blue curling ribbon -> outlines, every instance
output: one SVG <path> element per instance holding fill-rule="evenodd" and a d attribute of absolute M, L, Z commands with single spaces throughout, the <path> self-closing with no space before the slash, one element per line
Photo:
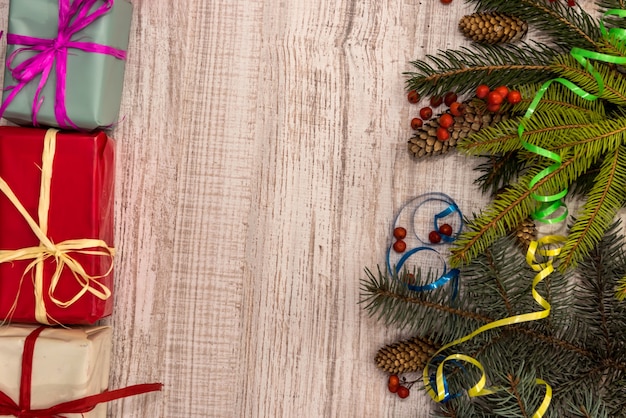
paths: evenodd
<path fill-rule="evenodd" d="M 450 394 L 448 383 L 444 373 L 443 384 L 445 396 L 441 401 L 441 403 L 446 403 L 451 400 L 459 397 L 463 394 L 459 392 L 454 394 Z M 436 373 L 430 373 L 430 382 L 431 386 L 436 385 Z M 460 368 L 463 372 L 467 372 L 463 365 L 454 359 L 451 363 Z M 443 355 L 439 355 L 432 359 L 436 362 L 439 361 L 444 361 L 445 357 Z"/>
<path fill-rule="evenodd" d="M 463 226 L 463 216 L 458 206 L 451 197 L 445 194 L 432 192 L 424 194 L 417 197 L 408 202 L 399 212 L 394 223 L 394 227 L 399 226 L 409 226 L 413 229 L 410 234 L 407 230 L 407 237 L 412 236 L 423 245 L 412 248 L 406 251 L 392 268 L 391 258 L 393 250 L 393 244 L 388 247 L 386 260 L 387 270 L 396 277 L 409 258 L 415 254 L 422 251 L 427 251 L 434 252 L 441 261 L 443 268 L 443 274 L 435 281 L 425 285 L 414 285 L 406 283 L 407 288 L 413 291 L 420 292 L 431 291 L 448 284 L 452 285 L 452 297 L 453 301 L 457 297 L 459 284 L 458 285 L 460 271 L 457 269 L 448 270 L 445 262 L 440 253 L 429 245 L 440 245 L 427 243 L 418 236 L 417 229 L 415 224 L 417 211 L 425 204 L 431 202 L 441 202 L 447 205 L 445 209 L 437 213 L 433 217 L 433 225 L 435 230 L 439 231 L 439 221 L 451 215 L 457 214 L 459 219 L 459 224 L 456 232 L 451 236 L 446 236 L 441 233 L 442 241 L 449 242 L 453 242 L 461 231 Z M 411 214 L 412 221 L 404 225 L 399 224 L 399 220 L 402 214 L 415 204 Z"/>
<path fill-rule="evenodd" d="M 452 269 L 448 272 L 445 262 L 443 262 L 444 273 L 435 281 L 426 285 L 418 286 L 410 284 L 406 284 L 407 288 L 413 291 L 419 292 L 430 291 L 442 287 L 451 281 L 452 287 L 452 299 L 454 300 L 458 294 L 458 280 L 460 272 L 458 269 Z M 420 251 L 431 251 L 436 253 L 441 258 L 440 254 L 432 248 L 428 247 L 416 247 L 404 253 L 403 255 L 396 265 L 395 270 L 396 276 L 409 257 Z M 389 263 L 389 252 L 393 250 L 388 248 L 387 265 L 388 271 L 393 272 Z"/>

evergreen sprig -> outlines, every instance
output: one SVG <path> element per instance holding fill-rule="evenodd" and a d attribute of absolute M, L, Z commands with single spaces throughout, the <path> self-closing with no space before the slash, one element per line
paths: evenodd
<path fill-rule="evenodd" d="M 476 11 L 496 11 L 513 15 L 526 21 L 548 37 L 549 41 L 560 47 L 564 52 L 576 47 L 594 50 L 598 50 L 600 45 L 598 41 L 601 37 L 598 22 L 582 9 L 569 7 L 563 2 L 558 1 L 550 3 L 543 0 L 521 0 L 513 1 L 491 0 L 468 0 L 469 3 L 474 3 Z"/>
<path fill-rule="evenodd" d="M 484 156 L 484 162 L 475 167 L 475 170 L 483 174 L 474 181 L 474 182 L 480 186 L 482 192 L 494 196 L 503 188 L 516 181 L 519 175 L 523 172 L 525 164 L 522 160 L 518 158 L 518 153 L 513 151 L 501 154 L 493 154 Z"/>
<path fill-rule="evenodd" d="M 562 268 L 574 266 L 587 254 L 592 250 L 602 237 L 606 230 L 606 225 L 610 224 L 618 211 L 626 201 L 626 145 L 621 145 L 608 155 L 601 165 L 600 170 L 595 179 L 594 184 L 589 193 L 581 215 L 570 229 L 567 241 L 561 251 L 560 260 Z"/>
<path fill-rule="evenodd" d="M 433 55 L 427 55 L 425 60 L 420 60 L 411 62 L 417 71 L 406 72 L 408 90 L 415 90 L 424 95 L 439 95 L 453 89 L 460 93 L 469 92 L 477 86 L 477 80 L 487 84 L 515 84 L 528 83 L 547 80 L 555 76 L 553 69 L 550 65 L 559 54 L 557 50 L 536 42 L 523 43 L 519 46 L 509 44 L 501 45 L 486 45 L 474 44 L 471 48 L 462 47 L 458 50 L 445 50 Z"/>
<path fill-rule="evenodd" d="M 590 101 L 585 107 L 580 98 L 574 99 L 571 91 L 562 87 L 546 90 L 546 104 L 538 106 L 530 119 L 511 118 L 484 129 L 459 142 L 457 149 L 471 155 L 493 155 L 498 156 L 513 152 L 519 154 L 519 174 L 538 173 L 554 162 L 529 152 L 523 148 L 517 129 L 521 122 L 525 127 L 521 140 L 558 154 L 562 160 L 562 165 L 529 189 L 530 180 L 534 174 L 521 176 L 516 185 L 517 195 L 501 195 L 475 219 L 470 220 L 468 231 L 462 234 L 452 252 L 451 263 L 455 265 L 466 263 L 530 214 L 527 210 L 537 210 L 537 202 L 532 203 L 532 194 L 545 195 L 555 194 L 572 186 L 581 178 L 583 182 L 589 180 L 591 171 L 592 184 L 586 187 L 586 201 L 573 228 L 567 238 L 567 242 L 560 256 L 560 269 L 571 268 L 592 249 L 609 226 L 617 210 L 624 205 L 623 168 L 619 149 L 624 145 L 626 136 L 626 117 L 621 106 L 626 96 L 626 77 L 616 76 L 615 70 L 606 65 L 597 65 L 598 72 L 605 82 L 604 92 L 599 100 Z M 598 93 L 598 86 L 594 77 L 570 57 L 559 57 L 558 61 L 561 73 L 592 92 Z M 513 114 L 525 111 L 528 105 L 525 101 L 512 110 Z"/>
<path fill-rule="evenodd" d="M 480 375 L 473 366 L 464 363 L 446 362 L 445 371 L 450 393 L 463 395 L 439 405 L 433 417 L 510 417 L 531 416 L 545 395 L 544 387 L 536 383 L 537 377 L 547 381 L 553 389 L 553 398 L 545 417 L 621 417 L 625 407 L 626 347 L 626 307 L 613 297 L 614 287 L 626 273 L 626 260 L 619 223 L 615 223 L 577 267 L 564 274 L 554 271 L 535 288 L 551 304 L 551 315 L 545 319 L 513 324 L 491 330 L 442 352 L 442 356 L 458 353 L 475 357 L 485 368 L 489 387 L 497 389 L 494 394 L 471 399 L 462 394 L 476 383 Z M 380 271 L 375 276 L 369 272 L 363 283 L 362 300 L 371 315 L 392 318 L 393 323 L 429 339 L 435 336 L 440 344 L 449 343 L 492 321 L 541 309 L 531 295 L 531 282 L 537 273 L 526 264 L 512 237 L 500 239 L 461 269 L 461 290 L 457 299 L 441 298 L 447 293 L 412 292 L 398 279 Z M 441 358 L 434 356 L 429 369 L 435 370 Z"/>

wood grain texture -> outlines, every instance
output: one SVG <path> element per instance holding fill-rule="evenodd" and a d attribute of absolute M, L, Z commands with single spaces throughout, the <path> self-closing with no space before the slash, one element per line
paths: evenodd
<path fill-rule="evenodd" d="M 405 201 L 424 192 L 439 191 L 453 196 L 465 212 L 477 211 L 484 202 L 472 184 L 471 165 L 458 155 L 416 163 L 406 152 L 410 118 L 418 111 L 405 100 L 403 71 L 410 70 L 409 62 L 441 49 L 467 44 L 455 29 L 459 18 L 470 10 L 461 0 L 446 6 L 435 0 L 319 0 L 314 2 L 273 0 L 133 0 L 134 13 L 122 111 L 125 120 L 113 131 L 118 143 L 116 223 L 118 255 L 114 315 L 105 322 L 113 324 L 115 336 L 111 388 L 158 380 L 166 384 L 163 392 L 111 402 L 110 417 L 427 417 L 431 401 L 418 392 L 402 402 L 386 390 L 385 375 L 374 367 L 373 358 L 378 348 L 404 335 L 368 317 L 358 304 L 363 268 L 382 263 L 393 216 Z M 6 27 L 7 0 L 0 0 L 0 23 Z"/>

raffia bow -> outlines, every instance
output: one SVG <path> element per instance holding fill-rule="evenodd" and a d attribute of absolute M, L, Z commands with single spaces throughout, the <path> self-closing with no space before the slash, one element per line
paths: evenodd
<path fill-rule="evenodd" d="M 108 299 L 111 295 L 111 290 L 97 280 L 110 274 L 113 268 L 113 263 L 104 275 L 98 276 L 93 276 L 87 273 L 81 263 L 74 258 L 71 254 L 82 254 L 92 256 L 101 256 L 113 258 L 116 251 L 101 239 L 73 239 L 55 243 L 47 236 L 53 161 L 55 153 L 57 129 L 49 129 L 45 134 L 41 171 L 42 171 L 38 211 L 39 224 L 33 218 L 26 210 L 4 179 L 0 178 L 0 189 L 20 213 L 40 242 L 39 246 L 10 250 L 0 250 L 0 263 L 4 263 L 22 260 L 32 260 L 25 269 L 22 279 L 30 271 L 34 271 L 35 318 L 39 323 L 50 324 L 44 297 L 44 262 L 52 257 L 56 265 L 47 294 L 51 301 L 56 305 L 63 308 L 69 307 L 88 292 L 102 300 Z M 61 300 L 54 296 L 62 274 L 65 269 L 71 271 L 74 278 L 81 288 L 74 296 L 67 300 Z M 19 292 L 9 312 L 9 318 L 15 310 L 19 296 Z"/>

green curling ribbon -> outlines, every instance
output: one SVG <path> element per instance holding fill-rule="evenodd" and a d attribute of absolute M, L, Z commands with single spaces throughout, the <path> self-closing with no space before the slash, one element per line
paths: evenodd
<path fill-rule="evenodd" d="M 518 136 L 523 147 L 529 151 L 553 161 L 555 163 L 547 167 L 534 176 L 529 183 L 529 188 L 533 187 L 539 182 L 561 166 L 562 160 L 558 154 L 523 140 L 524 123 L 529 120 L 550 85 L 555 82 L 560 83 L 577 95 L 584 99 L 592 101 L 601 97 L 604 91 L 604 83 L 601 76 L 594 68 L 589 59 L 616 64 L 626 64 L 626 57 L 617 57 L 606 54 L 586 50 L 579 48 L 574 48 L 569 52 L 596 80 L 598 87 L 598 96 L 587 92 L 567 79 L 561 78 L 552 79 L 544 83 L 540 88 L 529 106 L 518 127 Z M 566 188 L 552 195 L 542 195 L 532 192 L 532 197 L 541 204 L 539 208 L 532 214 L 532 218 L 544 223 L 552 224 L 564 221 L 567 217 L 568 213 L 566 205 L 562 200 L 568 193 L 568 189 Z M 607 31 L 602 21 L 600 21 L 600 29 L 603 36 L 622 40 L 626 38 L 626 29 L 612 28 Z M 604 16 L 611 16 L 626 17 L 626 10 L 618 9 L 610 9 L 605 12 Z M 549 217 L 562 207 L 566 209 L 561 214 L 554 217 Z"/>

